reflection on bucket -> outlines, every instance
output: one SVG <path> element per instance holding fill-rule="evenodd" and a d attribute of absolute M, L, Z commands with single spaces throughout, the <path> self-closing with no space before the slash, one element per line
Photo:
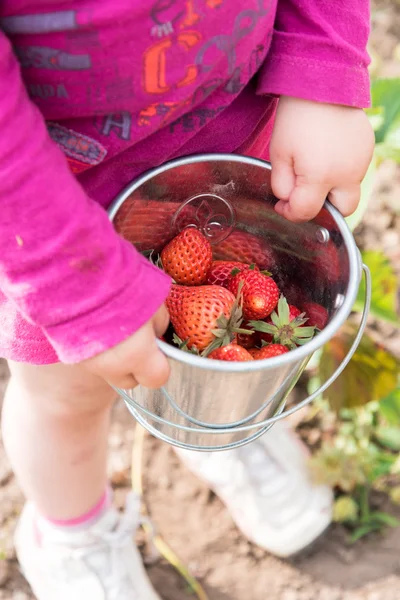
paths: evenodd
<path fill-rule="evenodd" d="M 273 208 L 276 200 L 271 191 L 270 164 L 252 158 L 227 155 L 205 155 L 174 161 L 142 177 L 127 188 L 113 204 L 109 214 L 118 232 L 141 251 L 160 250 L 186 226 L 198 227 L 212 242 L 214 258 L 254 263 L 270 272 L 289 302 L 301 308 L 314 306 L 324 311 L 326 326 L 312 341 L 282 356 L 252 363 L 222 363 L 186 353 L 164 343 L 159 343 L 171 363 L 171 376 L 165 388 L 157 391 L 141 388 L 130 390 L 118 390 L 134 416 L 153 434 L 166 441 L 182 447 L 201 450 L 228 449 L 251 441 L 266 431 L 276 419 L 286 416 L 283 410 L 287 396 L 297 381 L 314 351 L 329 340 L 349 315 L 357 294 L 362 271 L 359 253 L 352 236 L 340 214 L 327 203 L 319 215 L 310 223 L 294 224 L 277 215 Z M 351 352 L 361 337 L 367 314 L 369 289 L 367 284 L 366 306 L 361 328 Z"/>

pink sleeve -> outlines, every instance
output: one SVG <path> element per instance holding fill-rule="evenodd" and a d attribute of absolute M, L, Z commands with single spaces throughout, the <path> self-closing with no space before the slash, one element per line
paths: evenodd
<path fill-rule="evenodd" d="M 170 282 L 168 277 L 144 259 L 115 233 L 106 213 L 100 206 L 89 198 L 70 172 L 65 157 L 50 138 L 41 114 L 29 99 L 20 76 L 19 66 L 7 38 L 0 33 L 0 288 L 30 321 L 41 326 L 62 362 L 72 363 L 91 357 L 121 342 L 146 322 L 162 303 L 168 292 Z"/>
<path fill-rule="evenodd" d="M 278 7 L 271 49 L 260 72 L 258 93 L 262 94 L 285 95 L 317 101 L 359 107 L 368 107 L 370 100 L 370 88 L 368 71 L 369 57 L 366 49 L 370 28 L 369 0 L 278 0 Z"/>

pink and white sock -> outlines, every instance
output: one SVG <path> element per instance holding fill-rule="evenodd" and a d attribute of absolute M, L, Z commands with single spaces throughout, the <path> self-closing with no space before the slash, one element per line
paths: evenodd
<path fill-rule="evenodd" d="M 75 518 L 63 520 L 47 518 L 42 515 L 38 515 L 36 519 L 35 527 L 39 543 L 43 536 L 56 531 L 63 531 L 64 533 L 81 531 L 90 527 L 100 519 L 110 507 L 112 503 L 112 490 L 108 487 L 103 495 L 95 505 L 87 512 Z"/>

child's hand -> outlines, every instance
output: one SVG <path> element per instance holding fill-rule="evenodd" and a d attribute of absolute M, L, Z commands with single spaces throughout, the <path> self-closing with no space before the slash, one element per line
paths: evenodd
<path fill-rule="evenodd" d="M 133 388 L 139 384 L 149 388 L 158 388 L 165 384 L 168 379 L 170 370 L 167 359 L 156 344 L 156 338 L 163 335 L 168 326 L 169 316 L 166 308 L 163 305 L 149 321 L 130 337 L 118 345 L 82 363 L 89 371 L 101 377 L 111 384 L 124 389 Z"/>
<path fill-rule="evenodd" d="M 306 221 L 317 216 L 327 196 L 344 216 L 348 216 L 356 210 L 360 197 L 360 184 L 368 168 L 372 156 L 374 144 L 374 136 L 367 117 L 362 109 L 314 102 L 290 97 L 280 97 L 270 149 L 272 168 L 272 186 L 274 193 L 280 200 L 276 206 L 277 212 L 291 221 Z"/>

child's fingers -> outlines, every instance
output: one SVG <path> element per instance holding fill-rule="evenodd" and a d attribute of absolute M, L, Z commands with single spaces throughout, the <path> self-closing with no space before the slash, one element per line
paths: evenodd
<path fill-rule="evenodd" d="M 152 341 L 146 345 L 146 351 L 137 356 L 137 359 L 134 366 L 134 376 L 138 383 L 139 384 L 145 387 L 155 389 L 162 387 L 168 380 L 170 372 L 170 368 L 166 356 L 159 350 L 154 337 Z"/>
<path fill-rule="evenodd" d="M 82 363 L 92 372 L 101 377 L 114 386 L 126 389 L 134 387 L 138 384 L 151 388 L 158 388 L 165 384 L 169 376 L 169 365 L 166 357 L 158 348 L 156 340 L 155 321 L 158 321 L 157 328 L 162 334 L 168 322 L 168 314 L 164 309 L 160 309 L 152 320 L 148 322 L 133 335 L 116 346 Z"/>
<path fill-rule="evenodd" d="M 335 188 L 329 192 L 329 199 L 334 206 L 340 211 L 343 216 L 348 216 L 352 214 L 356 209 L 359 203 L 360 199 L 360 193 L 361 193 L 359 184 L 354 184 L 348 186 L 344 188 Z"/>
<path fill-rule="evenodd" d="M 320 211 L 330 190 L 329 186 L 320 183 L 316 184 L 310 183 L 302 183 L 295 186 L 290 196 L 288 201 L 279 201 L 274 209 L 281 215 L 291 221 L 296 222 L 301 222 L 308 221 L 316 216 Z"/>
<path fill-rule="evenodd" d="M 157 337 L 161 337 L 167 329 L 169 324 L 169 313 L 164 303 L 160 308 L 155 315 L 153 319 L 155 333 Z"/>
<path fill-rule="evenodd" d="M 288 200 L 295 185 L 296 179 L 293 164 L 277 159 L 272 162 L 271 183 L 272 191 L 277 198 L 281 200 Z"/>

